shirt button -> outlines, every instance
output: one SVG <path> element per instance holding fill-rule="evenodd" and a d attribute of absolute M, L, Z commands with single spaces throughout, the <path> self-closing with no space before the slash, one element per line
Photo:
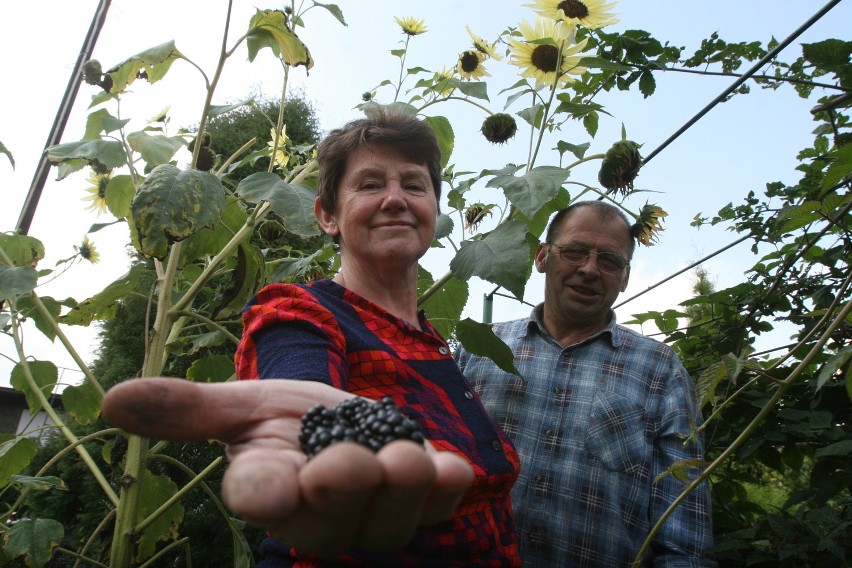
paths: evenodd
<path fill-rule="evenodd" d="M 502 445 L 500 441 L 499 440 L 495 440 L 491 443 L 493 450 L 498 451 L 502 450 Z"/>
<path fill-rule="evenodd" d="M 473 394 L 469 391 L 465 391 L 464 395 L 465 397 L 466 398 L 470 400 L 474 398 Z"/>
<path fill-rule="evenodd" d="M 448 351 L 447 347 L 441 346 L 438 351 L 441 355 L 445 355 L 449 353 L 449 349 Z"/>

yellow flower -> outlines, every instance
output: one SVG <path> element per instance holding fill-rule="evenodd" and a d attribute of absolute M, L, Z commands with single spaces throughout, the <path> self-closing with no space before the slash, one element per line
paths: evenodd
<path fill-rule="evenodd" d="M 497 42 L 490 43 L 486 41 L 472 32 L 469 26 L 465 26 L 467 31 L 473 41 L 474 48 L 488 56 L 498 61 L 503 59 L 503 55 L 502 55 L 496 51 Z"/>
<path fill-rule="evenodd" d="M 76 248 L 80 257 L 94 264 L 98 262 L 101 254 L 96 251 L 94 244 L 89 241 L 88 236 L 84 236 L 82 244 Z"/>
<path fill-rule="evenodd" d="M 415 36 L 426 32 L 427 28 L 423 19 L 417 19 L 413 17 L 408 17 L 402 18 L 398 17 L 394 17 L 395 22 L 401 27 L 404 33 L 410 36 Z"/>
<path fill-rule="evenodd" d="M 575 55 L 585 49 L 587 38 L 573 46 L 575 26 L 538 17 L 534 26 L 525 20 L 520 22 L 518 28 L 524 40 L 513 37 L 508 38 L 512 55 L 509 62 L 522 68 L 521 76 L 535 79 L 537 88 L 548 86 L 564 86 L 574 81 L 573 75 L 585 73 L 587 68 L 578 66 L 582 56 Z"/>
<path fill-rule="evenodd" d="M 90 194 L 82 198 L 85 201 L 91 201 L 91 203 L 86 209 L 92 211 L 97 211 L 98 215 L 107 212 L 108 208 L 106 197 L 106 192 L 110 179 L 110 173 L 100 174 L 93 171 L 86 180 L 93 185 L 85 189 Z"/>
<path fill-rule="evenodd" d="M 663 231 L 661 219 L 669 215 L 663 209 L 655 205 L 646 204 L 640 212 L 639 218 L 636 223 L 632 226 L 631 231 L 638 242 L 646 246 L 653 246 L 658 238 L 658 234 Z"/>
<path fill-rule="evenodd" d="M 613 14 L 607 11 L 615 6 L 615 2 L 607 3 L 603 0 L 534 0 L 535 4 L 525 4 L 524 6 L 532 8 L 541 16 L 555 20 L 561 20 L 569 23 L 581 25 L 588 29 L 598 29 L 616 23 L 620 20 Z"/>
<path fill-rule="evenodd" d="M 276 166 L 282 168 L 286 167 L 289 161 L 290 156 L 286 149 L 287 136 L 286 135 L 286 123 L 282 128 L 282 129 L 278 138 L 278 143 L 276 147 L 275 143 L 276 137 L 276 132 L 275 128 L 271 128 L 271 140 L 267 143 L 271 153 L 271 157 L 274 161 Z"/>
<path fill-rule="evenodd" d="M 432 89 L 443 97 L 449 96 L 454 92 L 455 88 L 450 84 L 450 80 L 454 77 L 454 69 L 450 69 L 443 67 L 434 74 Z"/>
<path fill-rule="evenodd" d="M 459 74 L 465 80 L 477 79 L 481 77 L 491 75 L 484 68 L 483 63 L 487 57 L 485 54 L 475 49 L 462 52 L 459 56 L 458 62 L 456 67 Z"/>

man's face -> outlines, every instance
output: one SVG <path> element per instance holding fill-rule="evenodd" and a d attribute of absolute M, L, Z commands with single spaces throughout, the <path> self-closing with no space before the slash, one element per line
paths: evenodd
<path fill-rule="evenodd" d="M 607 324 L 609 312 L 619 294 L 625 290 L 628 284 L 630 269 L 629 265 L 616 272 L 604 270 L 596 253 L 611 253 L 619 255 L 627 260 L 630 254 L 631 236 L 623 220 L 617 217 L 602 220 L 592 208 L 582 207 L 573 211 L 563 221 L 553 240 L 553 244 L 562 247 L 569 245 L 580 245 L 592 252 L 586 261 L 571 265 L 563 261 L 556 246 L 540 245 L 536 255 L 535 263 L 538 271 L 545 274 L 545 324 L 551 333 L 563 334 L 567 331 L 582 331 L 591 334 L 603 328 Z"/>

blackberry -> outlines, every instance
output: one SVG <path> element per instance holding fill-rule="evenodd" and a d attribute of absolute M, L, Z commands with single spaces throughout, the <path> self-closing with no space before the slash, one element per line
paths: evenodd
<path fill-rule="evenodd" d="M 332 444 L 345 441 L 356 442 L 376 452 L 391 441 L 406 439 L 423 445 L 425 441 L 422 431 L 417 423 L 403 414 L 391 397 L 387 396 L 378 401 L 371 401 L 361 398 L 355 398 L 344 401 L 332 408 L 328 408 L 320 404 L 312 408 L 302 417 L 299 441 L 303 452 L 310 458 Z"/>

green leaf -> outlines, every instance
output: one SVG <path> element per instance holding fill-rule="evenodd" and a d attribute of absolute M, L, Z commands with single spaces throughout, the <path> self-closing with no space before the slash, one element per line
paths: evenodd
<path fill-rule="evenodd" d="M 26 437 L 18 437 L 6 441 L 0 444 L 0 488 L 6 487 L 9 483 L 13 476 L 26 469 L 29 465 L 34 456 L 38 453 L 38 444 L 33 440 Z"/>
<path fill-rule="evenodd" d="M 222 292 L 222 298 L 212 311 L 212 317 L 216 320 L 228 319 L 239 315 L 246 304 L 256 292 L 264 270 L 264 257 L 260 250 L 255 246 L 242 242 L 237 249 L 237 262 L 230 274 L 230 284 L 227 289 Z"/>
<path fill-rule="evenodd" d="M 169 41 L 160 45 L 150 48 L 135 55 L 115 66 L 106 72 L 112 79 L 111 93 L 118 93 L 123 91 L 140 76 L 140 72 L 144 71 L 144 76 L 149 83 L 154 83 L 163 78 L 175 60 L 185 58 L 181 52 L 175 47 L 174 41 Z"/>
<path fill-rule="evenodd" d="M 451 234 L 454 226 L 454 222 L 450 216 L 445 214 L 439 214 L 436 221 L 436 229 L 435 240 L 445 238 Z"/>
<path fill-rule="evenodd" d="M 852 455 L 852 440 L 842 440 L 816 450 L 814 457 L 818 459 L 829 457 L 846 457 Z"/>
<path fill-rule="evenodd" d="M 642 94 L 646 98 L 654 94 L 656 87 L 656 82 L 652 72 L 646 69 L 641 73 L 639 81 L 639 89 Z"/>
<path fill-rule="evenodd" d="M 170 244 L 183 240 L 201 228 L 212 226 L 219 220 L 225 205 L 225 194 L 220 180 L 213 174 L 196 170 L 182 171 L 169 163 L 155 167 L 140 187 L 131 207 L 131 213 L 141 252 L 147 257 L 163 259 L 167 256 Z"/>
<path fill-rule="evenodd" d="M 449 162 L 454 149 L 454 144 L 455 138 L 452 126 L 447 118 L 442 116 L 434 116 L 432 117 L 427 117 L 423 120 L 432 128 L 436 135 L 441 152 L 441 167 L 445 168 Z"/>
<path fill-rule="evenodd" d="M 348 27 L 341 10 L 336 4 L 325 4 L 312 0 L 313 5 L 319 7 L 323 8 L 330 12 L 341 24 Z"/>
<path fill-rule="evenodd" d="M 578 64 L 579 67 L 596 68 L 609 71 L 626 72 L 631 70 L 631 67 L 597 56 L 592 56 L 588 57 L 582 57 Z"/>
<path fill-rule="evenodd" d="M 3 550 L 13 558 L 24 556 L 26 565 L 30 568 L 45 566 L 51 560 L 55 548 L 58 547 L 64 536 L 64 527 L 56 521 L 51 519 L 24 519 L 11 526 L 4 534 L 5 546 Z"/>
<path fill-rule="evenodd" d="M 183 137 L 177 136 L 171 137 L 160 135 L 151 136 L 144 132 L 134 132 L 127 135 L 127 140 L 129 145 L 134 151 L 139 152 L 142 158 L 146 163 L 149 168 L 155 166 L 168 163 L 177 151 L 186 146 L 186 142 Z"/>
<path fill-rule="evenodd" d="M 259 50 L 265 47 L 271 48 L 276 57 L 292 67 L 303 65 L 309 70 L 313 67 L 313 61 L 306 46 L 287 26 L 287 15 L 281 10 L 258 10 L 251 20 L 246 36 L 249 55 L 248 60 L 253 62 Z"/>
<path fill-rule="evenodd" d="M 83 140 L 95 140 L 100 139 L 101 133 L 108 134 L 125 126 L 131 119 L 120 120 L 113 116 L 105 109 L 100 109 L 88 114 L 85 132 Z"/>
<path fill-rule="evenodd" d="M 58 372 L 54 363 L 50 361 L 27 360 L 26 367 L 31 374 L 36 386 L 46 399 L 50 399 L 53 390 L 58 380 Z M 12 387 L 24 393 L 29 410 L 33 415 L 42 410 L 42 406 L 37 395 L 31 388 L 26 378 L 25 369 L 23 363 L 17 363 L 12 370 L 10 377 L 10 383 Z"/>
<path fill-rule="evenodd" d="M 477 322 L 469 318 L 459 321 L 456 327 L 456 336 L 466 350 L 475 355 L 490 358 L 501 369 L 507 372 L 523 378 L 514 364 L 514 355 L 509 346 L 493 333 L 492 325 Z"/>
<path fill-rule="evenodd" d="M 528 235 L 525 222 L 512 220 L 501 224 L 482 239 L 463 242 L 457 255 L 451 260 L 450 267 L 455 277 L 465 281 L 473 276 L 477 276 L 495 284 L 502 286 L 513 293 L 517 298 L 522 298 L 525 286 L 531 270 L 531 257 L 537 245 L 536 239 Z"/>
<path fill-rule="evenodd" d="M 450 79 L 448 82 L 448 86 L 452 86 L 458 89 L 464 95 L 478 99 L 489 101 L 487 93 L 487 83 L 474 81 L 463 81 L 455 79 Z"/>
<path fill-rule="evenodd" d="M 127 157 L 122 143 L 114 140 L 83 140 L 50 146 L 47 150 L 47 159 L 54 164 L 61 164 L 67 162 L 77 162 L 81 160 L 87 163 L 96 161 L 110 169 L 118 168 L 126 164 Z"/>
<path fill-rule="evenodd" d="M 815 390 L 817 391 L 821 388 L 833 377 L 837 374 L 837 372 L 846 366 L 852 358 L 852 346 L 845 346 L 836 353 L 825 363 L 818 376 L 817 383 Z"/>
<path fill-rule="evenodd" d="M 182 245 L 180 266 L 185 266 L 199 259 L 209 256 L 214 256 L 219 253 L 242 227 L 248 219 L 248 215 L 239 199 L 229 195 L 226 199 L 226 205 L 219 221 L 213 226 L 200 229 L 184 240 Z"/>
<path fill-rule="evenodd" d="M 849 65 L 850 54 L 852 54 L 852 42 L 835 39 L 828 39 L 820 42 L 808 44 L 802 44 L 802 52 L 805 59 L 818 67 L 836 72 L 840 68 Z"/>
<path fill-rule="evenodd" d="M 134 263 L 129 272 L 106 287 L 96 295 L 78 304 L 72 305 L 70 311 L 60 318 L 60 322 L 69 325 L 79 325 L 88 326 L 93 320 L 113 318 L 116 311 L 116 302 L 122 298 L 135 294 L 144 297 L 148 297 L 156 277 L 153 272 L 140 263 Z"/>
<path fill-rule="evenodd" d="M 132 201 L 136 194 L 136 188 L 130 175 L 117 175 L 110 178 L 105 191 L 105 199 L 109 210 L 113 215 L 119 219 L 127 218 L 130 214 Z"/>
<path fill-rule="evenodd" d="M 34 268 L 28 266 L 18 267 L 11 267 L 0 264 L 0 298 L 4 299 L 8 299 L 27 294 L 34 290 L 37 284 L 38 274 Z"/>
<path fill-rule="evenodd" d="M 572 144 L 559 140 L 556 147 L 561 157 L 566 151 L 570 151 L 577 159 L 582 159 L 590 147 L 590 143 L 586 143 L 578 145 Z"/>
<path fill-rule="evenodd" d="M 253 203 L 258 203 L 262 201 L 269 201 L 273 210 L 281 219 L 287 230 L 300 236 L 307 237 L 316 236 L 320 234 L 314 213 L 314 204 L 316 197 L 316 192 L 302 185 L 287 183 L 276 174 L 268 172 L 259 172 L 242 179 L 236 189 L 238 195 Z"/>
<path fill-rule="evenodd" d="M 156 550 L 158 541 L 173 539 L 178 532 L 180 524 L 184 516 L 184 507 L 179 503 L 175 503 L 165 511 L 143 531 L 139 538 L 136 558 L 137 562 L 141 562 L 151 557 Z M 151 471 L 146 469 L 142 485 L 140 500 L 140 518 L 145 518 L 154 512 L 177 493 L 177 487 L 174 481 L 164 475 L 154 475 Z"/>
<path fill-rule="evenodd" d="M 457 323 L 467 302 L 469 294 L 467 283 L 456 278 L 450 278 L 443 287 L 419 305 L 427 314 L 430 322 L 444 338 L 452 337 Z M 420 266 L 417 286 L 419 295 L 434 284 L 432 276 Z"/>
<path fill-rule="evenodd" d="M 235 375 L 235 367 L 233 357 L 226 355 L 214 355 L 195 360 L 187 371 L 187 378 L 197 382 L 217 383 L 224 382 L 228 380 Z"/>
<path fill-rule="evenodd" d="M 63 405 L 67 413 L 75 419 L 79 424 L 84 425 L 92 424 L 96 421 L 100 414 L 101 402 L 101 397 L 99 391 L 88 381 L 76 386 L 69 386 L 64 389 L 62 393 L 62 397 Z"/>
<path fill-rule="evenodd" d="M 243 101 L 237 103 L 226 105 L 211 105 L 208 115 L 209 118 L 214 118 L 247 105 L 253 104 L 254 100 L 252 97 Z"/>
<path fill-rule="evenodd" d="M 570 175 L 567 169 L 551 166 L 541 166 L 534 168 L 518 178 L 512 174 L 513 166 L 497 171 L 488 171 L 496 176 L 487 182 L 486 187 L 498 187 L 502 188 L 506 196 L 517 209 L 527 218 L 533 218 L 543 206 L 555 198 L 564 181 Z"/>
<path fill-rule="evenodd" d="M 827 169 L 823 179 L 821 188 L 826 191 L 842 180 L 852 175 L 852 144 L 847 144 L 834 150 L 833 155 L 834 159 Z"/>
<path fill-rule="evenodd" d="M 51 297 L 41 297 L 40 299 L 42 304 L 50 316 L 43 314 L 41 310 L 36 309 L 31 297 L 28 295 L 19 298 L 16 303 L 15 308 L 25 317 L 33 321 L 39 331 L 52 341 L 55 339 L 56 333 L 55 329 L 51 322 L 57 321 L 62 308 L 62 304 Z"/>
<path fill-rule="evenodd" d="M 52 476 L 35 477 L 19 475 L 13 475 L 11 481 L 13 485 L 24 487 L 30 490 L 37 491 L 60 490 L 67 491 L 68 487 L 64 481 L 58 477 Z"/>
<path fill-rule="evenodd" d="M 45 253 L 44 245 L 40 240 L 26 235 L 14 234 L 0 233 L 0 247 L 11 259 L 13 266 L 22 266 L 33 267 L 44 257 Z"/>

